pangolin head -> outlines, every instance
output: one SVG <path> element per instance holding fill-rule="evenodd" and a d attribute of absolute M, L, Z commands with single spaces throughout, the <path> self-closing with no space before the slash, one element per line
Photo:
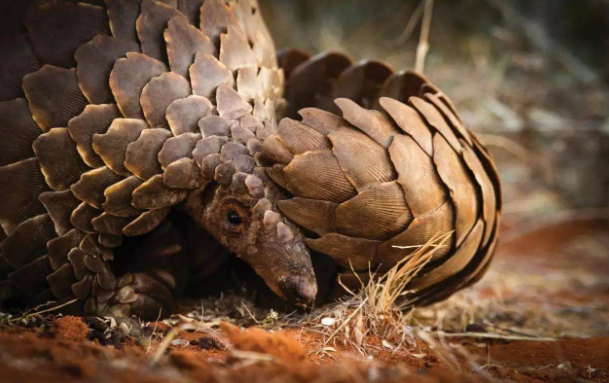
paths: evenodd
<path fill-rule="evenodd" d="M 277 202 L 287 197 L 284 191 L 267 178 L 262 167 L 255 167 L 250 174 L 233 170 L 235 161 L 231 160 L 221 165 L 216 166 L 215 175 L 216 181 L 190 192 L 185 204 L 185 210 L 199 225 L 211 234 L 238 257 L 249 263 L 256 272 L 277 295 L 295 304 L 304 305 L 311 303 L 317 294 L 317 285 L 305 239 L 298 227 L 284 216 L 277 207 Z"/>

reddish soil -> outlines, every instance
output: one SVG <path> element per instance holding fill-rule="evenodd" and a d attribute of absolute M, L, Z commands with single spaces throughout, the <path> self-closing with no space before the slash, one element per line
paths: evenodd
<path fill-rule="evenodd" d="M 69 382 L 287 382 L 480 382 L 495 381 L 518 382 L 609 382 L 609 325 L 606 320 L 609 304 L 609 271 L 607 265 L 607 248 L 601 248 L 601 256 L 582 251 L 574 243 L 591 234 L 606 233 L 606 226 L 589 223 L 576 224 L 577 230 L 565 230 L 565 223 L 526 233 L 503 243 L 489 276 L 477 287 L 480 299 L 497 300 L 495 285 L 516 275 L 526 284 L 541 278 L 540 290 L 514 287 L 500 292 L 503 300 L 547 305 L 568 319 L 575 314 L 573 327 L 581 336 L 576 338 L 559 336 L 556 341 L 533 341 L 453 337 L 444 339 L 444 347 L 432 347 L 420 340 L 407 351 L 394 351 L 384 347 L 380 339 L 370 336 L 366 340 L 368 358 L 340 341 L 332 341 L 332 351 L 320 352 L 325 338 L 314 328 L 291 328 L 285 331 L 271 332 L 255 327 L 244 330 L 224 322 L 218 329 L 201 332 L 179 330 L 173 343 L 157 358 L 155 354 L 163 339 L 172 329 L 165 323 L 152 324 L 157 336 L 111 338 L 105 339 L 81 318 L 48 316 L 24 325 L 6 325 L 0 329 L 0 383 Z M 491 323 L 501 323 L 503 313 L 498 313 Z M 508 318 L 516 323 L 529 320 Z"/>
<path fill-rule="evenodd" d="M 454 367 L 435 355 L 434 351 L 422 345 L 427 356 L 421 360 L 408 354 L 380 350 L 375 362 L 358 358 L 353 351 L 339 350 L 333 357 L 334 361 L 306 355 L 306 345 L 319 340 L 311 332 L 307 333 L 302 344 L 288 333 L 269 333 L 255 327 L 243 332 L 235 327 L 223 326 L 224 334 L 234 349 L 251 352 L 251 356 L 233 356 L 231 352 L 214 349 L 203 349 L 199 346 L 170 347 L 157 365 L 151 365 L 150 360 L 158 343 L 147 353 L 146 348 L 126 341 L 120 349 L 102 346 L 96 341 L 88 341 L 73 335 L 82 334 L 80 318 L 66 317 L 55 335 L 16 327 L 4 329 L 0 336 L 0 382 L 7 382 L 160 382 L 204 381 L 215 382 L 264 382 L 272 380 L 279 382 L 332 381 L 336 382 L 381 381 L 418 382 L 487 382 L 485 375 L 472 373 L 472 368 L 461 358 L 461 366 Z M 489 342 L 482 344 L 470 341 L 461 341 L 464 349 L 487 360 L 486 373 L 503 381 L 526 382 L 606 382 L 609 378 L 609 338 L 573 339 L 554 342 Z M 72 323 L 75 328 L 67 328 L 66 323 Z M 180 338 L 193 338 L 183 333 Z"/>

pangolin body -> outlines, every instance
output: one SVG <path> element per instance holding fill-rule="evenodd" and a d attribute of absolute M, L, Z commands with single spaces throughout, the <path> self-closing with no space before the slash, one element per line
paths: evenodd
<path fill-rule="evenodd" d="M 426 304 L 445 297 L 480 278 L 488 266 L 496 244 L 500 206 L 499 181 L 491 157 L 473 133 L 466 129 L 449 99 L 423 77 L 409 72 L 395 74 L 389 67 L 376 61 L 354 64 L 347 56 L 331 53 L 313 57 L 298 51 L 286 51 L 278 57 L 255 0 L 105 0 L 103 6 L 56 1 L 32 10 L 25 20 L 26 33 L 13 34 L 0 39 L 0 234 L 0 306 L 18 303 L 29 305 L 77 298 L 82 313 L 101 315 L 137 315 L 152 319 L 172 312 L 193 259 L 208 274 L 218 265 L 224 247 L 249 263 L 275 293 L 296 303 L 309 303 L 318 291 L 308 250 L 326 253 L 345 269 L 346 280 L 355 272 L 392 266 L 439 233 L 448 238 L 411 286 L 418 291 L 411 301 Z M 178 210 L 200 231 L 184 229 L 171 218 Z M 185 246 L 184 235 L 194 231 L 195 245 Z M 302 121 L 281 117 L 301 115 Z"/>

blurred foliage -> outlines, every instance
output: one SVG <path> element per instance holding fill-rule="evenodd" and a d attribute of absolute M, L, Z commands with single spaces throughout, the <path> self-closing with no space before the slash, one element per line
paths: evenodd
<path fill-rule="evenodd" d="M 497 160 L 504 181 L 507 217 L 512 213 L 520 217 L 547 214 L 566 209 L 609 207 L 609 172 L 605 168 L 609 158 L 609 0 L 435 0 L 429 41 L 430 47 L 425 74 L 453 99 L 467 124 L 486 141 Z M 407 40 L 403 34 L 422 0 L 258 0 L 278 48 L 293 47 L 315 53 L 327 50 L 338 50 L 350 54 L 355 60 L 372 59 L 386 61 L 397 70 L 413 69 L 420 30 L 419 21 Z"/>

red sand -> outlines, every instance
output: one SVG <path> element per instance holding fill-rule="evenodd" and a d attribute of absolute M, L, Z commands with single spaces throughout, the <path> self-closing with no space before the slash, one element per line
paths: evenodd
<path fill-rule="evenodd" d="M 382 347 L 379 339 L 367 338 L 366 343 L 373 346 L 373 360 L 367 360 L 348 347 L 336 344 L 330 358 L 315 353 L 322 341 L 321 335 L 311 329 L 305 328 L 273 333 L 257 328 L 242 330 L 224 323 L 216 337 L 200 333 L 180 331 L 176 337 L 190 341 L 188 346 L 170 346 L 158 363 L 152 365 L 151 360 L 160 342 L 154 339 L 151 344 L 139 345 L 129 338 L 116 346 L 103 346 L 96 340 L 88 340 L 90 330 L 81 318 L 56 316 L 52 323 L 26 328 L 11 326 L 0 327 L 0 383 L 75 382 L 147 382 L 151 383 L 170 382 L 369 382 L 484 382 L 491 378 L 500 381 L 532 383 L 537 382 L 609 382 L 609 337 L 558 340 L 554 342 L 489 340 L 450 338 L 450 343 L 461 346 L 468 354 L 478 357 L 478 365 L 471 365 L 471 359 L 457 356 L 455 365 L 421 341 L 419 345 L 423 356 L 393 351 Z M 538 274 L 550 268 L 554 273 L 569 273 L 576 267 L 587 267 L 601 276 L 607 276 L 606 258 L 588 259 L 561 256 L 559 242 L 565 243 L 565 237 L 577 236 L 581 230 L 566 231 L 559 225 L 552 229 L 532 233 L 504 244 L 498 256 L 498 267 L 510 267 L 525 273 L 535 265 Z M 609 301 L 607 288 L 582 292 L 570 287 L 562 292 L 551 292 L 536 298 L 559 306 L 572 301 L 595 306 Z M 157 333 L 168 332 L 168 326 L 159 323 Z"/>

